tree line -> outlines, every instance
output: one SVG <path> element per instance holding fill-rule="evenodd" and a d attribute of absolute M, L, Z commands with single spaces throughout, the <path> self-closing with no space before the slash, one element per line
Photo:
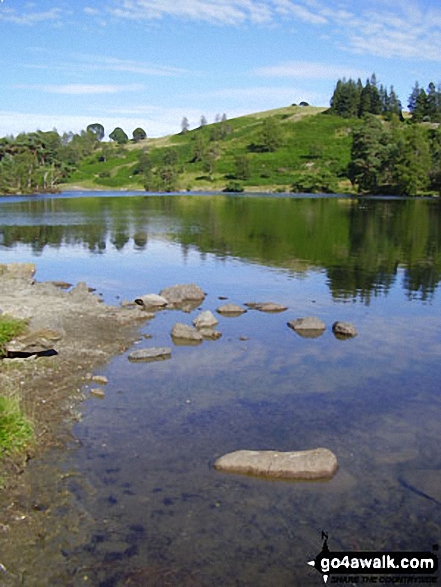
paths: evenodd
<path fill-rule="evenodd" d="M 382 84 L 378 85 L 375 73 L 364 84 L 359 77 L 357 81 L 350 79 L 339 79 L 337 83 L 330 101 L 331 113 L 347 118 L 363 118 L 365 114 L 382 115 L 388 119 L 396 116 L 403 121 L 402 104 L 392 85 L 389 90 Z M 417 80 L 409 96 L 407 105 L 413 122 L 426 122 L 441 123 L 441 83 L 436 86 L 433 82 L 429 83 L 425 91 Z"/>

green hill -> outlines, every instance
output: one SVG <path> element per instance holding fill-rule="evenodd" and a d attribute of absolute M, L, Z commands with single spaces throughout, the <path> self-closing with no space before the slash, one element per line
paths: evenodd
<path fill-rule="evenodd" d="M 122 146 L 112 143 L 103 144 L 90 156 L 81 161 L 78 168 L 61 187 L 67 189 L 76 187 L 88 189 L 144 189 L 146 184 L 145 173 L 147 168 L 151 185 L 180 190 L 222 190 L 226 188 L 251 191 L 293 191 L 328 191 L 350 192 L 351 185 L 345 174 L 350 159 L 351 131 L 361 121 L 354 119 L 346 119 L 330 114 L 327 109 L 307 106 L 290 106 L 219 122 L 186 132 L 155 139 L 150 139 Z M 166 183 L 170 175 L 173 183 Z"/>

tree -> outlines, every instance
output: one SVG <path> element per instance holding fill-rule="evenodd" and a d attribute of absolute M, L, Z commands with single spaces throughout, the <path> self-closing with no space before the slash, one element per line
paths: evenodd
<path fill-rule="evenodd" d="M 206 126 L 207 124 L 207 120 L 205 116 L 203 115 L 202 114 L 200 121 L 200 127 L 202 128 Z"/>
<path fill-rule="evenodd" d="M 132 134 L 133 135 L 133 139 L 136 143 L 137 142 L 141 140 L 145 140 L 147 138 L 147 134 L 144 129 L 143 129 L 139 127 L 135 129 Z"/>
<path fill-rule="evenodd" d="M 105 132 L 105 130 L 102 124 L 98 123 L 92 123 L 87 126 L 86 130 L 94 134 L 98 141 L 100 141 L 104 138 Z"/>
<path fill-rule="evenodd" d="M 365 123 L 360 127 L 353 130 L 353 142 L 351 150 L 351 160 L 348 169 L 348 175 L 353 185 L 356 185 L 361 192 L 374 194 L 378 192 L 379 187 L 383 184 L 384 176 L 389 160 L 389 152 L 390 136 L 380 120 L 373 115 L 370 114 L 365 116 Z"/>
<path fill-rule="evenodd" d="M 163 158 L 164 165 L 168 165 L 172 166 L 177 164 L 178 160 L 178 152 L 176 149 L 172 148 L 168 148 L 164 153 Z"/>
<path fill-rule="evenodd" d="M 239 180 L 245 180 L 249 179 L 250 175 L 250 162 L 249 158 L 245 155 L 238 155 L 235 159 L 235 178 Z"/>
<path fill-rule="evenodd" d="M 264 119 L 262 123 L 261 130 L 261 139 L 262 145 L 264 149 L 270 152 L 274 152 L 281 146 L 282 142 L 282 134 L 280 126 L 274 117 L 269 117 Z"/>
<path fill-rule="evenodd" d="M 395 176 L 396 182 L 400 195 L 414 196 L 428 189 L 429 185 L 429 176 L 432 166 L 432 159 L 430 151 L 428 136 L 426 129 L 418 125 L 412 125 L 405 130 L 403 147 L 400 151 L 395 167 Z"/>
<path fill-rule="evenodd" d="M 109 135 L 110 139 L 116 142 L 120 145 L 125 144 L 128 142 L 128 137 L 126 133 L 120 127 L 116 127 Z"/>
<path fill-rule="evenodd" d="M 208 151 L 207 143 L 205 138 L 203 134 L 197 134 L 193 157 L 192 162 L 196 163 L 197 162 L 202 162 L 205 158 Z"/>
<path fill-rule="evenodd" d="M 182 121 L 181 122 L 181 133 L 184 134 L 189 131 L 189 122 L 187 117 L 183 117 Z"/>

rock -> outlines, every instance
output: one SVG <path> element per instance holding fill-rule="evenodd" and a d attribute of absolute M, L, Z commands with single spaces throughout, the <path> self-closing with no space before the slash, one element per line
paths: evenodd
<path fill-rule="evenodd" d="M 105 385 L 108 383 L 108 379 L 106 376 L 102 375 L 92 375 L 90 379 L 94 382 L 97 383 L 104 385 Z"/>
<path fill-rule="evenodd" d="M 257 310 L 264 312 L 271 312 L 273 313 L 286 311 L 287 307 L 277 303 L 271 302 L 264 302 L 260 303 L 256 303 L 251 307 L 253 307 Z M 247 305 L 249 304 L 244 304 Z"/>
<path fill-rule="evenodd" d="M 273 479 L 293 479 L 302 480 L 329 479 L 336 473 L 338 466 L 337 458 L 330 450 L 323 448 L 319 448 L 311 450 L 290 452 L 240 450 L 223 456 L 216 460 L 214 467 L 218 470 L 234 473 L 261 476 Z"/>
<path fill-rule="evenodd" d="M 128 359 L 132 361 L 150 361 L 161 360 L 170 358 L 171 354 L 171 347 L 149 347 L 151 348 L 140 349 L 133 352 L 129 354 Z"/>
<path fill-rule="evenodd" d="M 353 337 L 357 336 L 357 332 L 353 324 L 348 322 L 337 321 L 333 324 L 332 329 L 334 334 L 337 338 L 344 339 Z"/>
<path fill-rule="evenodd" d="M 207 310 L 200 313 L 193 321 L 194 326 L 199 329 L 211 328 L 217 325 L 218 321 L 211 311 Z"/>
<path fill-rule="evenodd" d="M 122 300 L 120 303 L 121 308 L 132 308 L 137 306 L 135 305 L 137 305 L 135 301 L 126 300 Z"/>
<path fill-rule="evenodd" d="M 105 393 L 103 389 L 101 388 L 93 388 L 90 390 L 90 394 L 95 397 L 102 399 L 105 397 Z"/>
<path fill-rule="evenodd" d="M 62 281 L 51 281 L 47 282 L 50 283 L 54 285 L 56 287 L 60 289 L 68 289 L 73 286 L 72 285 L 72 284 Z"/>
<path fill-rule="evenodd" d="M 248 337 L 246 336 L 239 336 L 239 340 L 242 341 L 247 341 L 248 339 Z"/>
<path fill-rule="evenodd" d="M 36 272 L 36 268 L 35 264 L 31 263 L 11 263 L 7 264 L 0 264 L 0 275 L 12 279 L 17 279 L 32 280 Z"/>
<path fill-rule="evenodd" d="M 8 342 L 4 347 L 7 357 L 11 358 L 18 357 L 22 358 L 32 355 L 46 355 L 48 356 L 57 354 L 57 352 L 54 348 L 54 342 L 61 339 L 60 333 L 47 329 L 45 330 L 36 331 L 26 335 L 20 336 Z"/>
<path fill-rule="evenodd" d="M 156 308 L 163 307 L 167 306 L 168 302 L 166 298 L 160 295 L 156 294 L 148 294 L 136 299 L 135 298 L 135 303 L 141 306 L 151 308 Z"/>
<path fill-rule="evenodd" d="M 170 305 L 177 306 L 186 302 L 199 302 L 205 299 L 205 293 L 197 284 L 178 284 L 164 289 L 160 293 L 168 302 Z"/>
<path fill-rule="evenodd" d="M 288 322 L 288 326 L 294 330 L 302 336 L 310 338 L 315 338 L 322 335 L 326 328 L 325 323 L 315 316 L 300 318 Z"/>
<path fill-rule="evenodd" d="M 90 292 L 88 287 L 86 283 L 84 282 L 80 282 L 72 288 L 69 293 L 69 296 L 76 299 L 81 300 L 90 295 Z"/>
<path fill-rule="evenodd" d="M 235 317 L 233 316 L 238 316 L 246 312 L 247 312 L 247 310 L 235 304 L 226 304 L 217 308 L 217 312 L 223 315 L 230 316 Z"/>
<path fill-rule="evenodd" d="M 171 335 L 173 339 L 178 339 L 197 342 L 202 342 L 203 338 L 202 334 L 195 328 L 191 326 L 184 324 L 180 323 L 176 323 L 173 327 L 172 332 L 171 330 Z"/>
<path fill-rule="evenodd" d="M 203 338 L 209 340 L 216 340 L 222 337 L 222 333 L 212 328 L 200 328 L 199 331 Z"/>

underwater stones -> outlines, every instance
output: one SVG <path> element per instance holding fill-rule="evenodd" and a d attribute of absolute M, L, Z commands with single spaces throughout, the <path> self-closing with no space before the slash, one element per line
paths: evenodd
<path fill-rule="evenodd" d="M 332 325 L 332 330 L 334 334 L 337 338 L 344 339 L 353 337 L 357 336 L 357 332 L 355 327 L 352 323 L 339 321 L 337 321 Z"/>
<path fill-rule="evenodd" d="M 244 304 L 246 306 L 255 309 L 262 312 L 274 313 L 286 311 L 287 307 L 281 304 L 273 302 L 249 302 Z"/>
<path fill-rule="evenodd" d="M 205 299 L 205 293 L 197 284 L 191 283 L 193 284 L 179 284 L 163 289 L 160 293 L 167 301 L 170 305 L 178 306 L 185 302 L 198 302 Z"/>
<path fill-rule="evenodd" d="M 142 307 L 153 308 L 158 308 L 165 307 L 168 303 L 167 299 L 160 295 L 151 293 L 140 297 L 135 299 L 135 303 Z"/>
<path fill-rule="evenodd" d="M 101 388 L 93 388 L 90 390 L 90 394 L 95 397 L 100 399 L 104 399 L 105 395 L 105 391 Z"/>
<path fill-rule="evenodd" d="M 195 328 L 189 325 L 181 323 L 176 323 L 173 327 L 171 333 L 172 338 L 187 341 L 198 342 L 202 342 L 203 338 L 202 334 Z"/>
<path fill-rule="evenodd" d="M 337 458 L 333 452 L 325 448 L 317 448 L 311 450 L 288 452 L 239 450 L 223 456 L 216 460 L 214 464 L 215 469 L 226 472 L 259 476 L 271 479 L 302 480 L 324 480 L 332 478 L 338 467 Z"/>
<path fill-rule="evenodd" d="M 304 337 L 311 338 L 315 338 L 322 335 L 326 328 L 325 323 L 317 317 L 313 316 L 295 319 L 287 323 L 289 327 L 296 331 L 300 335 Z"/>
<path fill-rule="evenodd" d="M 171 347 L 150 347 L 148 348 L 136 350 L 130 353 L 128 357 L 129 361 L 151 361 L 162 360 L 167 359 L 171 357 Z"/>
<path fill-rule="evenodd" d="M 216 311 L 221 314 L 227 316 L 233 317 L 238 316 L 246 312 L 247 312 L 247 310 L 235 304 L 224 304 L 226 305 L 219 306 Z"/>
<path fill-rule="evenodd" d="M 201 329 L 212 328 L 218 324 L 218 321 L 211 311 L 207 310 L 200 313 L 197 317 L 193 319 L 193 324 L 197 329 Z"/>

